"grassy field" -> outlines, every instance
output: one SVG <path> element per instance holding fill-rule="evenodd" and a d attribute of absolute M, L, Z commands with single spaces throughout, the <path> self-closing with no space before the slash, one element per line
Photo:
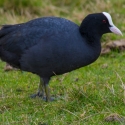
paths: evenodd
<path fill-rule="evenodd" d="M 100 56 L 98 60 L 92 64 L 88 66 L 71 72 L 60 76 L 53 77 L 50 82 L 51 94 L 59 99 L 51 103 L 47 103 L 38 98 L 34 99 L 29 98 L 29 96 L 37 91 L 39 81 L 39 77 L 30 73 L 25 72 L 17 71 L 4 72 L 5 63 L 0 61 L 0 125 L 125 125 L 125 59 L 125 52 L 112 52 L 105 56 Z M 4 0 L 4 2 L 1 0 L 0 3 L 0 24 L 13 24 L 18 23 L 25 22 L 31 19 L 44 16 L 58 16 L 67 18 L 79 24 L 84 17 L 89 13 L 106 11 L 111 14 L 115 25 L 123 32 L 123 37 L 112 34 L 103 35 L 102 42 L 107 42 L 111 40 L 124 39 L 125 37 L 125 1 L 123 0 L 82 0 L 63 0 L 60 2 L 56 0 L 47 0 L 43 2 L 36 0 L 29 1 L 27 0 L 22 0 L 22 2 L 17 2 L 16 0 L 12 0 L 12 2 L 8 2 L 8 0 Z M 108 116 L 114 116 L 114 119 Z"/>

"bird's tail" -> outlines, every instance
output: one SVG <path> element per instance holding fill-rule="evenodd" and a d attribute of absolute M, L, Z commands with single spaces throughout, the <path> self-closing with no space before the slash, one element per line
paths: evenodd
<path fill-rule="evenodd" d="M 18 57 L 19 58 L 16 54 L 9 51 L 8 50 L 10 46 L 9 43 L 10 35 L 9 34 L 13 31 L 15 27 L 14 27 L 11 25 L 7 25 L 3 26 L 0 30 L 0 59 L 12 65 L 12 66 L 19 67 L 19 64 L 18 59 L 19 61 Z"/>
<path fill-rule="evenodd" d="M 16 55 L 16 54 L 8 52 L 9 51 L 4 50 L 2 46 L 0 46 L 0 58 L 1 60 L 6 62 L 15 67 L 18 68 L 20 67 L 20 65 L 18 61 L 20 59 L 16 59 L 18 58 Z"/>

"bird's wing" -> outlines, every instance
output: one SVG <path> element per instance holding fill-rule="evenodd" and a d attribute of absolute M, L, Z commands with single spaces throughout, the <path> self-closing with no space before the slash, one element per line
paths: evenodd
<path fill-rule="evenodd" d="M 68 39 L 66 38 L 69 37 L 69 32 L 72 32 L 78 28 L 78 26 L 72 22 L 68 20 L 62 18 L 52 17 L 43 17 L 45 18 L 40 18 L 32 20 L 26 23 L 19 24 L 13 25 L 7 25 L 3 26 L 1 30 L 0 31 L 0 47 L 1 45 L 3 49 L 12 53 L 17 53 L 15 54 L 20 55 L 33 46 L 36 46 L 34 45 L 39 44 L 40 41 L 46 41 L 46 39 L 49 41 L 51 41 L 52 37 L 54 40 L 56 39 L 60 40 L 59 39 L 58 37 L 63 38 L 64 36 L 68 36 L 64 38 Z M 72 26 L 72 31 L 71 29 Z"/>
<path fill-rule="evenodd" d="M 1 28 L 0 33 L 0 46 L 1 46 L 7 51 L 18 54 L 19 55 L 23 53 L 24 51 L 37 44 L 38 44 L 41 38 L 46 37 L 46 34 L 49 35 L 48 32 L 49 34 L 48 30 L 43 27 L 43 28 L 37 25 L 21 24 L 18 24 L 14 25 L 5 25 Z"/>

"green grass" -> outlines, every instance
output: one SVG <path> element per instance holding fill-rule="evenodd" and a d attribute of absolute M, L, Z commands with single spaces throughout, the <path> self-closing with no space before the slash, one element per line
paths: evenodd
<path fill-rule="evenodd" d="M 37 91 L 39 81 L 39 77 L 30 73 L 18 71 L 4 72 L 5 63 L 0 62 L 0 124 L 3 125 L 124 125 L 125 121 L 113 122 L 106 122 L 105 119 L 108 116 L 115 113 L 121 115 L 119 116 L 125 117 L 125 90 L 123 86 L 125 82 L 125 52 L 119 53 L 115 52 L 111 52 L 108 56 L 100 56 L 98 60 L 92 64 L 88 66 L 71 72 L 60 76 L 53 77 L 50 82 L 51 94 L 59 99 L 56 101 L 49 103 L 47 103 L 38 98 L 34 99 L 29 98 L 29 96 Z M 0 24 L 12 24 L 24 22 L 34 18 L 53 15 L 67 18 L 79 24 L 84 17 L 89 13 L 106 11 L 111 13 L 113 20 L 115 25 L 119 27 L 124 35 L 125 31 L 125 4 L 124 0 L 101 0 L 79 0 L 75 1 L 71 0 L 62 0 L 61 2 L 56 0 L 47 0 L 43 2 L 36 0 L 29 1 L 27 0 L 23 0 L 21 2 L 14 0 L 8 3 L 8 0 L 4 0 L 4 2 L 1 0 L 0 3 Z M 107 34 L 103 36 L 102 41 L 106 42 L 112 40 L 121 39 L 125 38 L 125 34 L 123 37 L 112 34 Z"/>

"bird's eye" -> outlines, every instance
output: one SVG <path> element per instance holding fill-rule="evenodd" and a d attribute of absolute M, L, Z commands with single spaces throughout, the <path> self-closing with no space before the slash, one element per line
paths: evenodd
<path fill-rule="evenodd" d="M 103 23 L 106 23 L 106 20 L 103 20 Z"/>

